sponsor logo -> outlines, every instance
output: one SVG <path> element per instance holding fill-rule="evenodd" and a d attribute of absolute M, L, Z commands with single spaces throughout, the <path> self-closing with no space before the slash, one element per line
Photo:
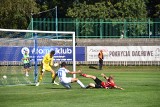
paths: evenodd
<path fill-rule="evenodd" d="M 160 48 L 157 48 L 155 51 L 155 58 L 160 58 Z"/>
<path fill-rule="evenodd" d="M 51 49 L 45 48 L 47 49 L 43 48 L 38 48 L 36 52 L 38 53 L 36 54 L 43 54 L 44 55 L 48 53 L 53 50 L 55 50 L 55 55 L 58 54 L 72 54 L 72 49 L 68 48 L 49 48 Z M 32 54 L 36 53 L 35 52 L 35 48 L 32 49 Z"/>
<path fill-rule="evenodd" d="M 27 51 L 29 55 L 30 51 L 28 47 L 24 47 L 21 49 L 21 53 L 24 54 L 25 54 L 26 50 Z"/>
<path fill-rule="evenodd" d="M 72 54 L 72 50 L 69 48 L 55 48 L 55 53 L 58 54 Z"/>

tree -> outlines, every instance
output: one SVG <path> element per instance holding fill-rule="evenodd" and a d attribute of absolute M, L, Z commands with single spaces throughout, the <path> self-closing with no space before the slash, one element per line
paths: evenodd
<path fill-rule="evenodd" d="M 74 18 L 78 18 L 80 20 L 78 21 L 83 21 L 83 23 L 80 23 L 81 34 L 84 35 L 89 35 L 95 31 L 93 31 L 94 27 L 95 26 L 99 26 L 99 24 L 87 23 L 85 22 L 89 22 L 94 21 L 94 17 L 96 19 L 104 19 L 109 17 L 113 17 L 112 15 L 114 14 L 112 14 L 114 10 L 113 4 L 112 6 L 111 2 L 106 2 L 108 3 L 102 2 L 98 2 L 94 4 L 87 4 L 86 0 L 85 2 L 81 3 L 77 3 L 76 1 L 73 5 L 74 6 L 69 8 L 68 7 L 66 16 Z"/>
<path fill-rule="evenodd" d="M 39 4 L 40 11 L 44 11 L 50 9 L 55 8 L 56 5 L 58 8 L 57 12 L 58 16 L 58 18 L 66 18 L 66 14 L 68 7 L 71 7 L 75 1 L 76 0 L 36 0 L 37 4 Z M 54 17 L 54 15 L 55 11 L 52 11 L 52 12 L 45 14 L 40 15 L 40 17 L 46 17 L 44 18 L 49 17 Z"/>
<path fill-rule="evenodd" d="M 107 18 L 111 18 L 115 15 L 113 14 L 114 12 L 114 7 L 111 2 L 98 2 L 94 4 L 88 4 L 85 2 L 81 3 L 77 3 L 79 4 L 75 3 L 74 2 L 73 7 L 70 7 L 68 8 L 66 16 L 77 18 L 104 18 L 102 19 Z"/>
<path fill-rule="evenodd" d="M 34 13 L 38 12 L 38 9 L 35 1 L 33 0 L 1 0 L 0 3 L 0 27 L 3 28 L 21 29 L 27 28 L 28 24 L 30 20 L 31 14 L 33 11 Z"/>
<path fill-rule="evenodd" d="M 121 1 L 116 3 L 114 6 L 116 9 L 116 16 L 114 17 L 123 18 L 146 18 L 147 16 L 146 6 L 144 1 L 140 0 L 121 0 Z"/>
<path fill-rule="evenodd" d="M 160 4 L 160 0 L 146 0 L 147 9 L 148 15 L 148 17 L 153 18 L 157 18 L 160 16 L 158 15 L 160 12 L 160 7 L 159 9 L 160 5 L 159 7 Z"/>
<path fill-rule="evenodd" d="M 101 1 L 103 2 L 97 2 L 93 4 L 87 4 L 87 2 L 79 3 L 74 3 L 73 6 L 68 8 L 66 16 L 80 18 L 129 18 L 127 17 L 136 18 L 146 18 L 147 16 L 146 5 L 144 1 L 140 0 L 114 0 L 110 2 L 110 0 L 104 2 L 103 0 Z"/>
<path fill-rule="evenodd" d="M 77 18 L 86 18 L 82 21 L 92 21 L 92 19 L 86 19 L 87 18 L 107 19 L 110 19 L 110 21 L 126 21 L 146 21 L 147 13 L 146 9 L 146 5 L 144 1 L 140 0 L 111 0 L 113 1 L 108 0 L 104 2 L 105 1 L 101 0 L 103 2 L 97 2 L 93 4 L 89 4 L 88 2 L 78 3 L 74 3 L 73 7 L 68 8 L 67 13 L 66 15 L 70 17 Z M 131 33 L 128 35 L 137 36 L 136 34 L 140 34 L 139 35 L 146 33 L 146 24 L 137 24 L 135 27 L 135 24 L 128 24 L 126 29 L 126 25 L 122 24 L 121 25 L 117 23 L 118 24 L 114 23 L 114 24 L 111 23 L 114 28 L 119 29 L 119 26 L 122 26 L 118 32 L 120 32 L 125 31 L 125 35 L 129 32 Z M 83 33 L 86 32 L 93 32 L 93 24 L 87 23 L 86 23 L 82 26 L 81 30 L 82 28 Z M 128 20 L 123 20 L 126 19 Z M 88 34 L 90 33 L 86 33 Z"/>
<path fill-rule="evenodd" d="M 155 15 L 154 13 L 153 17 L 158 18 L 160 18 L 160 4 L 157 4 L 155 7 Z"/>

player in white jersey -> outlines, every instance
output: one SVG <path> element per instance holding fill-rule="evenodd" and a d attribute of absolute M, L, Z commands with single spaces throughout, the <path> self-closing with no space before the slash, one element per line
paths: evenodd
<path fill-rule="evenodd" d="M 86 88 L 85 87 L 81 81 L 77 78 L 69 77 L 66 76 L 67 73 L 72 74 L 79 74 L 82 72 L 79 70 L 75 72 L 72 71 L 72 72 L 67 69 L 66 68 L 66 63 L 64 62 L 61 63 L 61 68 L 59 68 L 56 74 L 58 75 L 60 82 L 63 86 L 69 89 L 71 88 L 70 83 L 77 82 L 82 88 Z"/>

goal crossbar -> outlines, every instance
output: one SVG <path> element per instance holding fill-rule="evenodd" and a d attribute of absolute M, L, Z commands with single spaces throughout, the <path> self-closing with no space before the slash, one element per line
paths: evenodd
<path fill-rule="evenodd" d="M 12 29 L 4 29 L 0 28 L 0 31 L 15 32 L 21 32 L 34 33 L 54 33 L 67 34 L 75 34 L 75 32 L 71 32 L 67 31 L 68 32 L 64 31 L 46 31 L 32 30 L 26 30 Z"/>

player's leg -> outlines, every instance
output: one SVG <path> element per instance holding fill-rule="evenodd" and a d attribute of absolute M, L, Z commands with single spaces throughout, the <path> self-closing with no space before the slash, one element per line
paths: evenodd
<path fill-rule="evenodd" d="M 30 66 L 30 64 L 28 62 L 26 66 L 27 66 L 26 72 L 26 76 L 29 76 Z"/>
<path fill-rule="evenodd" d="M 81 76 L 88 78 L 90 78 L 94 80 L 96 79 L 96 76 L 85 74 L 81 74 Z"/>
<path fill-rule="evenodd" d="M 41 64 L 40 69 L 39 78 L 38 82 L 41 82 L 42 81 L 45 70 L 45 66 L 44 68 L 43 64 Z"/>
<path fill-rule="evenodd" d="M 39 74 L 39 77 L 38 82 L 41 82 L 43 78 L 44 72 L 46 72 L 41 70 Z"/>
<path fill-rule="evenodd" d="M 91 83 L 85 88 L 91 88 L 89 87 L 96 88 L 101 88 L 101 85 L 102 81 L 96 77 L 94 80 L 96 84 L 92 83 Z"/>
<path fill-rule="evenodd" d="M 25 68 L 24 71 L 25 76 L 27 77 L 28 76 L 27 73 L 27 68 Z"/>
<path fill-rule="evenodd" d="M 77 78 L 66 77 L 68 78 L 64 78 L 61 80 L 65 83 L 70 83 L 77 82 L 82 88 L 86 88 L 84 84 Z"/>
<path fill-rule="evenodd" d="M 84 84 L 77 78 L 71 78 L 71 82 L 77 82 L 82 88 L 86 88 Z"/>
<path fill-rule="evenodd" d="M 40 67 L 39 75 L 38 79 L 38 83 L 37 81 L 36 86 L 39 86 L 40 82 L 42 81 L 45 70 L 44 68 L 43 70 L 43 64 L 41 64 Z"/>
<path fill-rule="evenodd" d="M 95 84 L 94 83 L 90 83 L 85 87 L 88 88 L 95 88 Z"/>
<path fill-rule="evenodd" d="M 102 70 L 103 62 L 103 60 L 101 58 L 99 61 L 99 70 Z"/>
<path fill-rule="evenodd" d="M 71 83 L 79 81 L 78 80 L 78 78 L 71 78 Z"/>
<path fill-rule="evenodd" d="M 54 84 L 59 85 L 55 80 L 57 76 L 52 68 L 51 70 L 50 68 L 52 80 L 53 85 Z"/>
<path fill-rule="evenodd" d="M 25 75 L 28 77 L 29 75 L 29 68 L 27 68 L 26 71 Z"/>
<path fill-rule="evenodd" d="M 28 73 L 28 67 L 26 62 L 24 65 L 24 68 L 25 76 L 29 76 Z"/>
<path fill-rule="evenodd" d="M 26 64 L 23 65 L 24 71 L 25 76 L 26 74 Z"/>

